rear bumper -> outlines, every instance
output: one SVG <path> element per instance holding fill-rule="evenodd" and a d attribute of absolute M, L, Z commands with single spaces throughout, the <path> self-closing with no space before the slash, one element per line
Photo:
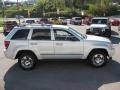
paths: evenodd
<path fill-rule="evenodd" d="M 6 51 L 6 49 L 4 49 L 4 54 L 6 58 L 10 59 L 14 59 L 14 58 L 11 53 Z"/>

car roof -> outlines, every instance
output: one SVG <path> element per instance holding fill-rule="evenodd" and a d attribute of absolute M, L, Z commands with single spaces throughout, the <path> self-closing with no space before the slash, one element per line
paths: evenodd
<path fill-rule="evenodd" d="M 108 17 L 93 17 L 95 18 L 91 18 L 94 19 L 108 19 Z"/>

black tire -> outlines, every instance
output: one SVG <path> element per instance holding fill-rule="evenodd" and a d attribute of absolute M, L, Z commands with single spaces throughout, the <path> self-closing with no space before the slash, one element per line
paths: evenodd
<path fill-rule="evenodd" d="M 21 69 L 22 68 L 24 70 L 30 70 L 34 69 L 36 65 L 37 59 L 32 53 L 27 52 L 22 54 L 21 54 L 18 59 L 18 63 Z M 29 65 L 27 65 L 28 62 Z M 25 58 L 26 58 L 26 59 L 25 60 Z M 25 66 L 25 64 L 26 64 L 26 65 Z"/>
<path fill-rule="evenodd" d="M 90 32 L 88 31 L 86 31 L 86 34 L 90 34 Z"/>
<path fill-rule="evenodd" d="M 110 38 L 111 36 L 111 29 L 106 29 L 105 35 L 103 36 Z"/>
<path fill-rule="evenodd" d="M 81 26 L 82 24 L 83 23 L 78 24 Z"/>
<path fill-rule="evenodd" d="M 107 61 L 108 61 L 107 57 L 107 53 L 101 50 L 96 50 L 92 52 L 91 52 L 88 58 L 88 60 L 91 66 L 96 67 L 101 67 L 105 65 L 106 65 Z M 95 61 L 95 57 L 96 55 L 99 55 L 99 59 L 97 56 Z M 103 57 L 100 56 L 101 54 L 102 56 Z M 100 60 L 101 60 L 101 61 L 100 62 Z M 98 63 L 98 61 L 99 61 L 99 62 Z"/>

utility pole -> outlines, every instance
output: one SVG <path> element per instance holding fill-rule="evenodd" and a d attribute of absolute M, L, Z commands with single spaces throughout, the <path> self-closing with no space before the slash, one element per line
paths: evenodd
<path fill-rule="evenodd" d="M 2 7 L 3 15 L 3 19 L 5 16 L 5 5 L 4 0 L 2 0 Z"/>
<path fill-rule="evenodd" d="M 18 0 L 17 1 L 17 11 L 19 11 L 19 4 Z M 20 18 L 18 19 L 19 21 L 19 26 L 20 24 Z M 20 17 L 19 13 L 18 16 L 19 17 Z"/>
<path fill-rule="evenodd" d="M 18 0 L 17 1 L 17 10 L 19 10 L 19 5 Z"/>
<path fill-rule="evenodd" d="M 4 0 L 2 0 L 2 4 L 3 16 L 3 26 L 5 23 L 5 5 Z"/>

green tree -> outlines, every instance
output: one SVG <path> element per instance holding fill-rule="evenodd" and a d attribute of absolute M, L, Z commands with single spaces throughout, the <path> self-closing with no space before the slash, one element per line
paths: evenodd
<path fill-rule="evenodd" d="M 56 6 L 57 14 L 60 14 L 60 9 L 65 6 L 65 4 L 64 0 L 56 0 Z"/>
<path fill-rule="evenodd" d="M 91 17 L 92 16 L 94 15 L 96 10 L 95 5 L 96 4 L 88 4 L 88 13 Z"/>
<path fill-rule="evenodd" d="M 102 16 L 106 16 L 106 13 L 108 13 L 108 9 L 110 8 L 111 4 L 111 0 L 98 0 L 96 3 L 96 7 L 98 11 L 99 11 Z"/>

